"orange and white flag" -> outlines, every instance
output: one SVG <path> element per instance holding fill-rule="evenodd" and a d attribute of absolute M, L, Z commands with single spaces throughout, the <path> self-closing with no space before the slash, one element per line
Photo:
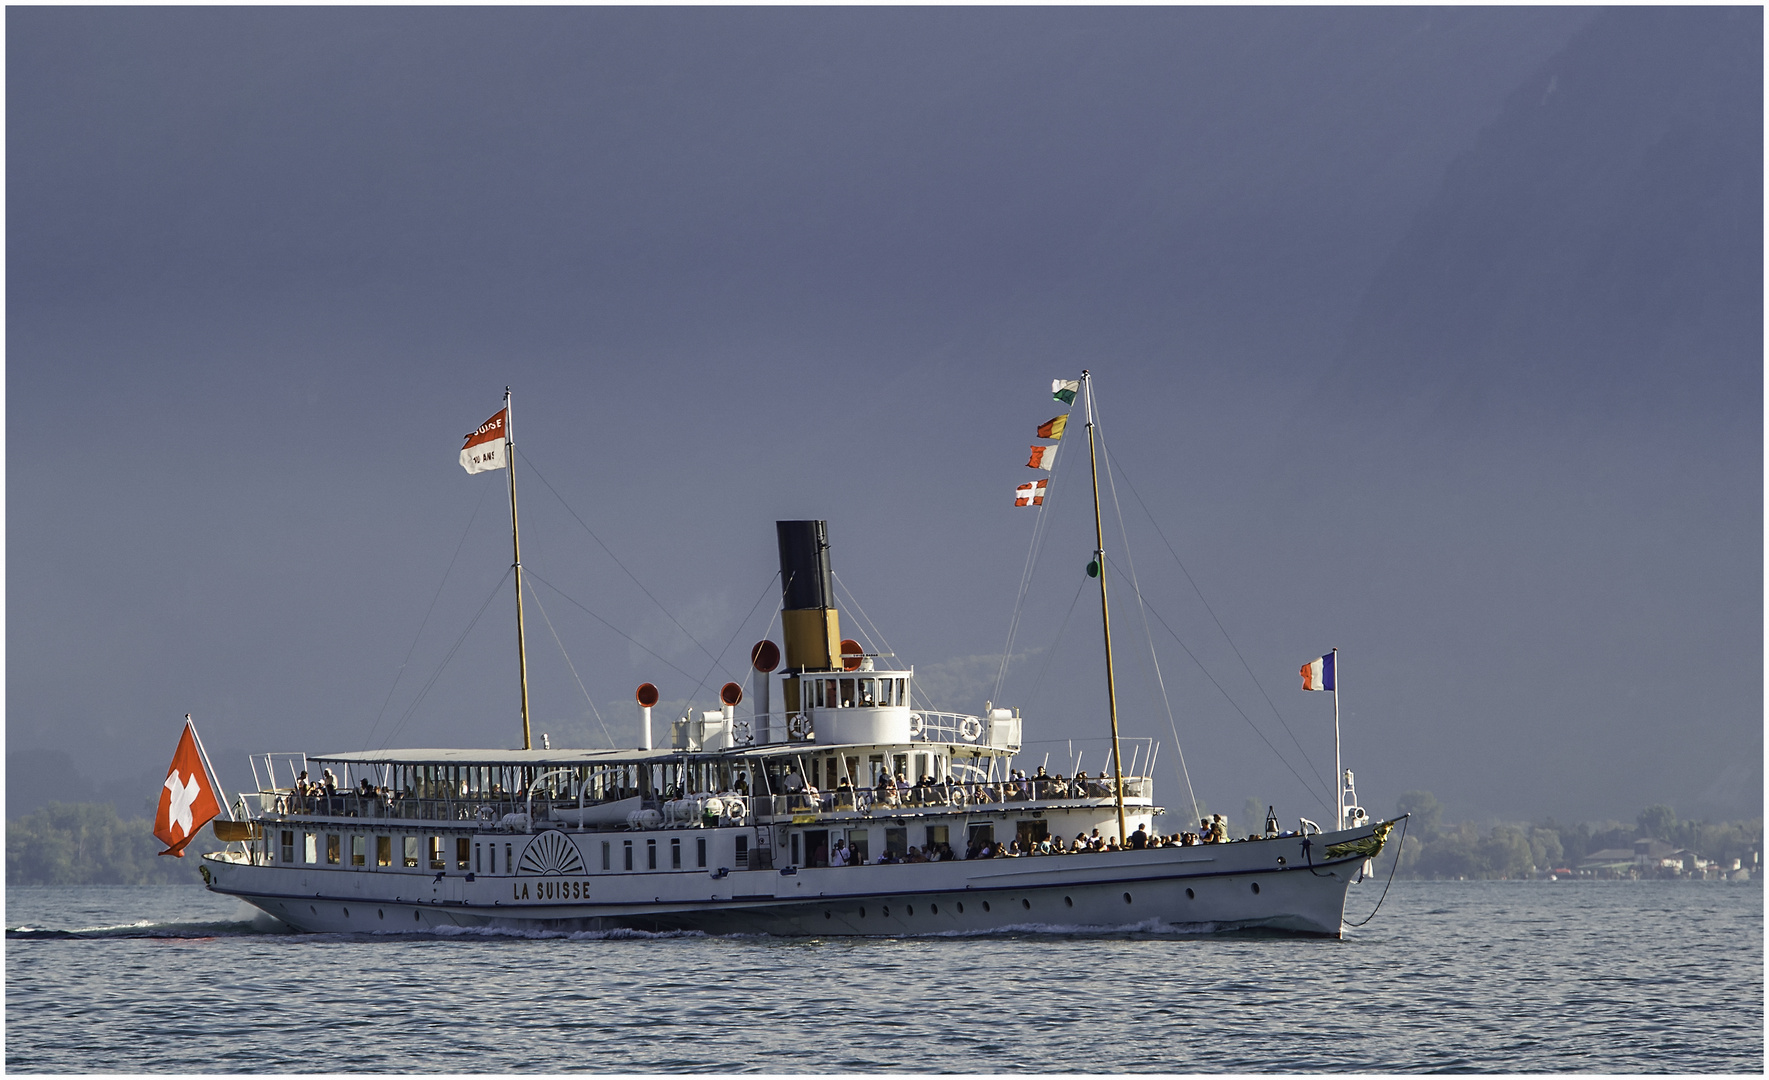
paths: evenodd
<path fill-rule="evenodd" d="M 1048 470 L 1053 469 L 1057 446 L 1050 446 L 1032 445 L 1030 457 L 1027 463 L 1027 467 Z"/>
<path fill-rule="evenodd" d="M 469 474 L 506 468 L 507 407 L 495 414 L 474 432 L 467 435 L 460 453 L 460 464 Z"/>
<path fill-rule="evenodd" d="M 1048 481 L 1043 479 L 1016 487 L 1015 507 L 1040 506 L 1044 504 Z"/>
<path fill-rule="evenodd" d="M 213 785 L 204 768 L 194 735 L 194 726 L 187 716 L 187 722 L 162 789 L 153 834 L 168 847 L 158 854 L 183 857 L 183 850 L 201 827 L 222 812 Z"/>

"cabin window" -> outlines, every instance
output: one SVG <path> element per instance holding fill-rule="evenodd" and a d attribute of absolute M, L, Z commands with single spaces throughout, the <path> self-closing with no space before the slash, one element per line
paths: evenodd
<path fill-rule="evenodd" d="M 446 868 L 443 850 L 443 842 L 441 836 L 430 836 L 428 847 L 428 868 L 434 870 L 441 870 Z"/>
<path fill-rule="evenodd" d="M 318 862 L 317 847 L 317 833 L 304 833 L 303 849 L 304 863 L 313 864 Z"/>
<path fill-rule="evenodd" d="M 624 869 L 631 872 L 634 868 L 634 860 L 633 841 L 627 840 L 623 842 L 624 846 Z"/>
<path fill-rule="evenodd" d="M 876 787 L 881 777 L 884 773 L 884 758 L 880 755 L 874 755 L 868 758 L 868 787 Z"/>
<path fill-rule="evenodd" d="M 850 865 L 861 865 L 868 862 L 869 848 L 869 830 L 861 828 L 847 830 L 846 837 L 849 854 L 848 858 Z"/>
<path fill-rule="evenodd" d="M 884 831 L 884 845 L 886 853 L 893 858 L 901 859 L 908 851 L 907 828 L 887 827 Z"/>
<path fill-rule="evenodd" d="M 280 861 L 286 864 L 294 862 L 294 832 L 290 830 L 280 830 Z"/>
<path fill-rule="evenodd" d="M 856 680 L 851 678 L 839 679 L 840 686 L 839 701 L 839 707 L 854 707 L 856 702 Z"/>
<path fill-rule="evenodd" d="M 930 848 L 936 848 L 949 843 L 949 827 L 942 825 L 931 825 L 926 828 L 925 844 Z"/>
<path fill-rule="evenodd" d="M 648 870 L 657 870 L 657 841 L 654 839 L 647 839 L 647 866 Z"/>
<path fill-rule="evenodd" d="M 670 842 L 671 850 L 671 869 L 678 870 L 682 868 L 682 864 L 681 843 L 680 838 L 672 838 Z"/>
<path fill-rule="evenodd" d="M 861 679 L 859 683 L 859 704 L 863 706 L 872 706 L 877 704 L 876 687 L 877 680 L 871 679 Z"/>
<path fill-rule="evenodd" d="M 822 687 L 822 706 L 832 708 L 837 707 L 838 702 L 837 693 L 837 680 L 819 680 Z"/>
<path fill-rule="evenodd" d="M 416 836 L 403 836 L 402 866 L 415 868 L 419 862 L 419 850 L 420 838 Z"/>
<path fill-rule="evenodd" d="M 392 866 L 392 840 L 390 836 L 376 836 L 376 856 L 377 866 Z"/>
<path fill-rule="evenodd" d="M 367 836 L 354 833 L 351 837 L 351 866 L 364 866 L 366 862 Z"/>
<path fill-rule="evenodd" d="M 801 838 L 800 834 L 795 832 L 791 835 L 790 846 L 790 865 L 796 866 L 800 864 L 801 842 Z"/>
<path fill-rule="evenodd" d="M 980 850 L 984 845 L 993 847 L 993 824 L 976 824 L 969 827 L 967 846 L 970 851 Z"/>
<path fill-rule="evenodd" d="M 326 863 L 337 866 L 341 860 L 341 838 L 339 834 L 326 834 Z"/>
<path fill-rule="evenodd" d="M 457 869 L 466 870 L 470 868 L 470 851 L 473 845 L 468 837 L 457 837 L 456 842 L 456 857 Z"/>
<path fill-rule="evenodd" d="M 700 837 L 696 839 L 697 853 L 697 867 L 702 868 L 707 867 L 707 841 L 705 837 Z"/>
<path fill-rule="evenodd" d="M 805 843 L 806 865 L 810 867 L 827 867 L 829 850 L 829 830 L 811 830 L 804 833 Z"/>
<path fill-rule="evenodd" d="M 611 845 L 609 841 L 603 841 L 601 844 L 601 869 L 608 872 L 611 868 Z"/>
<path fill-rule="evenodd" d="M 748 836 L 736 836 L 735 841 L 735 856 L 734 861 L 738 869 L 747 869 L 749 861 Z"/>
<path fill-rule="evenodd" d="M 915 772 L 910 778 L 912 782 L 918 782 L 924 777 L 929 776 L 929 755 L 924 753 L 914 754 Z"/>

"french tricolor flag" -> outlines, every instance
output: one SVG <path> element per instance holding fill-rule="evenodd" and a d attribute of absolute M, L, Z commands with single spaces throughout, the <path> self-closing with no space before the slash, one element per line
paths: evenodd
<path fill-rule="evenodd" d="M 1321 690 L 1328 691 L 1335 690 L 1335 653 L 1330 653 L 1301 666 L 1300 673 L 1304 690 Z"/>

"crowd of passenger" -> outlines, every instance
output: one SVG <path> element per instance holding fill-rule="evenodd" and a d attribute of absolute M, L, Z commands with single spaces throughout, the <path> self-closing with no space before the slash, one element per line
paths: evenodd
<path fill-rule="evenodd" d="M 1110 798 L 1116 794 L 1115 779 L 1103 773 L 1093 777 L 1081 769 L 1073 778 L 1048 774 L 1042 765 L 1031 775 L 1015 768 L 1005 780 L 962 782 L 948 774 L 943 781 L 925 774 L 912 784 L 904 772 L 882 775 L 872 787 L 858 787 L 846 776 L 839 778 L 833 791 L 820 790 L 798 771 L 797 766 L 790 766 L 785 774 L 778 777 L 777 786 L 788 801 L 788 809 L 825 809 L 836 811 L 904 807 L 937 807 L 1080 798 Z"/>

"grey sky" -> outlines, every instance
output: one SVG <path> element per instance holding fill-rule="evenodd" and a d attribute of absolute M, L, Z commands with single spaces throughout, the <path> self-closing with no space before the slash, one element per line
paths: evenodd
<path fill-rule="evenodd" d="M 1297 690 L 1296 667 L 1332 645 L 1342 648 L 1347 756 L 1373 809 L 1411 787 L 1435 790 L 1452 816 L 1625 816 L 1656 800 L 1691 814 L 1752 814 L 1762 803 L 1762 29 L 1759 9 L 10 9 L 8 19 L 8 751 L 67 750 L 95 785 L 156 783 L 184 712 L 194 712 L 228 785 L 245 785 L 244 751 L 354 749 L 397 728 L 395 744 L 506 744 L 517 735 L 508 586 L 449 665 L 436 671 L 509 562 L 499 477 L 465 476 L 453 460 L 460 441 L 514 387 L 526 558 L 551 623 L 615 737 L 632 739 L 631 687 L 651 679 L 675 702 L 712 666 L 571 517 L 549 484 L 708 650 L 733 646 L 697 696 L 705 708 L 768 622 L 775 518 L 828 518 L 837 575 L 946 708 L 976 709 L 991 690 L 1033 517 L 1009 505 L 1052 378 L 1097 373 L 1105 440 L 1305 751 L 1292 743 L 1124 485 L 1118 490 L 1147 601 L 1290 764 L 1285 765 L 1150 615 L 1177 724 L 1200 796 L 1221 810 L 1260 797 L 1288 816 L 1319 810 L 1293 776 L 1331 773 L 1330 703 Z M 1079 440 L 1071 436 L 1053 483 L 1060 494 L 1003 698 L 1026 709 L 1033 738 L 1096 738 L 1104 726 L 1097 621 L 1086 593 L 1065 624 L 1091 545 Z M 530 627 L 536 728 L 576 742 L 603 737 L 544 621 Z M 1116 578 L 1127 729 L 1172 743 L 1133 602 Z M 1178 806 L 1171 744 L 1161 752 L 1162 797 Z M 693 678 L 603 627 L 589 608 Z"/>

